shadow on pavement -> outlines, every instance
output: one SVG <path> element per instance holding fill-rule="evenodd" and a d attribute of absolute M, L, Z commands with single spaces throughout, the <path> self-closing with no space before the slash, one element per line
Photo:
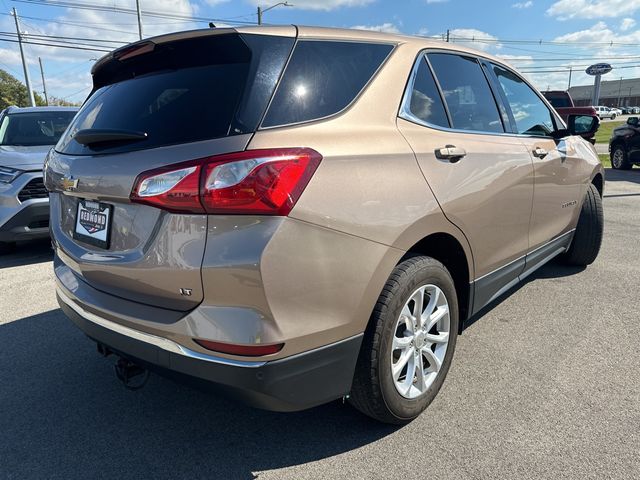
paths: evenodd
<path fill-rule="evenodd" d="M 636 168 L 629 170 L 616 170 L 608 167 L 605 171 L 605 198 L 606 196 L 606 182 L 613 182 L 622 181 L 636 183 L 640 183 L 640 169 Z"/>
<path fill-rule="evenodd" d="M 337 455 L 375 441 L 396 431 L 397 427 L 380 425 L 338 402 L 299 413 L 281 414 L 254 410 L 152 375 L 146 387 L 134 392 L 123 389 L 113 373 L 113 357 L 103 358 L 96 353 L 94 344 L 72 325 L 59 309 L 0 325 L 0 426 L 0 460 L 2 476 L 10 478 L 205 478 L 248 479 L 255 478 L 254 472 L 302 464 Z"/>
<path fill-rule="evenodd" d="M 37 240 L 26 242 L 20 242 L 16 245 L 5 252 L 0 250 L 0 269 L 4 268 L 28 265 L 52 261 L 53 257 L 53 252 L 51 246 L 51 241 L 48 239 Z"/>
<path fill-rule="evenodd" d="M 528 283 L 540 279 L 557 279 L 574 275 L 583 271 L 587 268 L 583 266 L 572 266 L 563 264 L 560 259 L 554 259 L 537 270 L 520 282 L 508 290 L 496 299 L 483 308 L 464 323 L 464 330 L 477 322 L 503 301 L 511 296 Z"/>

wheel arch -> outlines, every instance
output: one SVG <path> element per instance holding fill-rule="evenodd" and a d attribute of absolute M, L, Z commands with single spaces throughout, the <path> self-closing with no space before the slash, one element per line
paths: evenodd
<path fill-rule="evenodd" d="M 411 256 L 420 255 L 428 256 L 442 263 L 450 273 L 453 279 L 457 294 L 460 318 L 460 329 L 471 313 L 472 296 L 471 279 L 473 274 L 472 265 L 472 260 L 461 242 L 453 234 L 442 232 L 429 234 L 410 247 L 398 263 Z"/>
<path fill-rule="evenodd" d="M 598 191 L 601 198 L 603 197 L 604 181 L 604 177 L 602 173 L 601 172 L 597 172 L 591 179 L 591 183 L 595 186 Z"/>

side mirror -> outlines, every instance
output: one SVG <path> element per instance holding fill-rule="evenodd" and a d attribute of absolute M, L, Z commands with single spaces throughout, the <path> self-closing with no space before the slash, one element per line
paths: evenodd
<path fill-rule="evenodd" d="M 571 135 L 579 135 L 585 138 L 590 138 L 595 134 L 599 127 L 599 121 L 597 117 L 588 115 L 580 115 L 572 114 L 568 116 L 568 130 Z"/>
<path fill-rule="evenodd" d="M 637 117 L 629 117 L 627 120 L 626 124 L 633 126 L 638 126 L 639 120 L 639 118 Z"/>

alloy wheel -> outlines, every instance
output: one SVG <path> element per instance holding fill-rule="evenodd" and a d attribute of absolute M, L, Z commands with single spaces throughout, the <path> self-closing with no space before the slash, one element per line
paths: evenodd
<path fill-rule="evenodd" d="M 401 396 L 411 399 L 419 397 L 426 392 L 435 380 L 442 366 L 448 346 L 450 330 L 450 315 L 448 301 L 443 291 L 435 285 L 427 284 L 416 289 L 406 302 L 401 311 L 394 330 L 391 352 L 391 372 L 395 388 Z"/>

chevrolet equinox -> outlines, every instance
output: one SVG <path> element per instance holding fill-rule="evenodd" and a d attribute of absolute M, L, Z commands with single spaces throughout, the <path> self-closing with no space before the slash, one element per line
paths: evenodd
<path fill-rule="evenodd" d="M 424 410 L 440 389 L 451 363 L 458 335 L 472 316 L 555 256 L 575 265 L 589 265 L 598 255 L 603 231 L 603 170 L 593 147 L 579 136 L 598 128 L 592 117 L 570 116 L 566 126 L 545 99 L 503 60 L 459 46 L 425 39 L 373 32 L 285 26 L 208 29 L 164 35 L 124 46 L 101 58 L 92 69 L 93 91 L 46 161 L 44 182 L 49 191 L 57 296 L 63 312 L 106 354 L 116 354 L 118 376 L 127 383 L 149 369 L 205 384 L 254 406 L 281 411 L 295 411 L 342 398 L 372 418 L 391 423 L 409 422 Z"/>

